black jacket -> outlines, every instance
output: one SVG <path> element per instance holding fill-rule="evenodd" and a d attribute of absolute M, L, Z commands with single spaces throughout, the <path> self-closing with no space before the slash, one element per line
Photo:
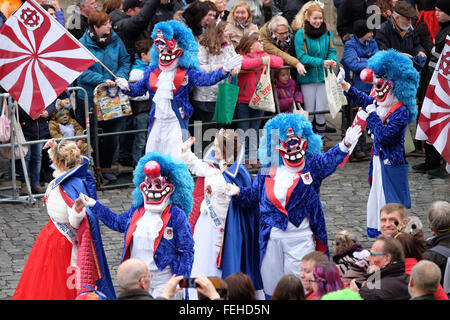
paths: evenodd
<path fill-rule="evenodd" d="M 407 53 L 414 57 L 421 51 L 425 53 L 425 49 L 421 46 L 420 42 L 420 38 L 415 30 L 409 29 L 403 39 L 397 30 L 394 26 L 391 19 L 381 25 L 380 29 L 377 32 L 375 38 L 378 44 L 379 50 L 387 50 L 392 48 L 398 51 L 403 53 Z"/>
<path fill-rule="evenodd" d="M 135 47 L 135 43 L 139 40 L 149 39 L 148 28 L 159 5 L 160 1 L 158 0 L 147 0 L 144 6 L 138 14 L 134 16 L 130 16 L 126 14 L 118 9 L 113 10 L 110 14 L 111 24 L 115 32 L 117 33 L 124 43 L 131 58 L 134 59 Z"/>
<path fill-rule="evenodd" d="M 74 13 L 73 15 L 68 18 L 67 27 L 68 30 L 75 38 L 79 40 L 83 35 L 88 27 L 88 17 L 82 14 L 78 13 Z"/>
<path fill-rule="evenodd" d="M 445 233 L 440 235 L 432 238 L 427 241 L 427 248 L 424 254 L 424 258 L 433 262 L 436 263 L 441 270 L 441 274 L 444 275 L 445 269 L 446 269 L 447 259 L 446 257 L 436 252 L 429 250 L 437 245 L 441 245 L 450 248 L 450 232 Z M 444 277 L 442 276 L 441 280 L 441 284 L 443 284 Z"/>
<path fill-rule="evenodd" d="M 183 9 L 183 2 L 180 0 L 172 0 L 170 3 L 164 4 L 161 3 L 157 8 L 155 13 L 152 19 L 152 26 L 153 26 L 159 22 L 166 21 L 174 19 L 173 18 L 174 13 L 178 11 Z M 152 30 L 148 30 L 150 34 Z"/>
<path fill-rule="evenodd" d="M 353 34 L 353 23 L 356 21 L 361 19 L 366 20 L 368 17 L 367 11 L 367 7 L 376 2 L 373 0 L 343 0 L 340 4 L 338 9 L 336 29 L 341 39 L 347 34 Z"/>
<path fill-rule="evenodd" d="M 21 108 L 19 108 L 19 117 L 20 123 L 24 136 L 27 141 L 36 140 L 46 139 L 50 137 L 49 128 L 48 124 L 55 109 L 55 103 L 51 103 L 46 109 L 49 115 L 45 118 L 40 117 L 34 120 Z"/>
<path fill-rule="evenodd" d="M 130 290 L 122 291 L 117 298 L 117 300 L 154 300 L 154 299 L 146 290 L 142 289 L 132 289 Z"/>
<path fill-rule="evenodd" d="M 440 24 L 440 27 L 437 32 L 435 40 L 434 46 L 431 53 L 429 65 L 430 70 L 431 74 L 434 70 L 435 66 L 439 59 L 441 53 L 445 45 L 446 36 L 450 34 L 450 21 L 448 21 L 448 22 Z"/>
<path fill-rule="evenodd" d="M 405 266 L 404 262 L 399 262 L 391 264 L 380 270 L 380 276 L 378 280 L 374 276 L 372 280 L 368 279 L 368 284 L 360 289 L 359 293 L 364 300 L 407 300 L 411 298 L 408 292 L 409 275 L 405 273 Z"/>

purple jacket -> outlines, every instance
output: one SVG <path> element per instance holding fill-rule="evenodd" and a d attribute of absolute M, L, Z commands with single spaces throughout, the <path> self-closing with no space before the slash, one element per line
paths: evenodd
<path fill-rule="evenodd" d="M 294 101 L 298 102 L 303 103 L 303 97 L 298 84 L 291 78 L 287 84 L 281 83 L 278 79 L 276 82 L 276 94 L 277 94 L 280 111 L 281 112 L 291 113 L 293 110 L 293 103 Z"/>

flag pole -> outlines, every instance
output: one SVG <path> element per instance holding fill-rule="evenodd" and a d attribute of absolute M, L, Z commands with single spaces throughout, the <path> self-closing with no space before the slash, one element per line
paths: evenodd
<path fill-rule="evenodd" d="M 107 67 L 98 59 L 97 58 L 97 62 L 102 66 L 116 79 L 119 78 Z"/>

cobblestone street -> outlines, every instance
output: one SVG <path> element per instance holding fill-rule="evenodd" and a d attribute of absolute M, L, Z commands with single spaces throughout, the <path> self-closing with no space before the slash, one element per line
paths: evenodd
<path fill-rule="evenodd" d="M 360 237 L 362 243 L 366 248 L 370 248 L 372 241 L 365 236 L 366 220 L 366 215 L 365 211 L 369 188 L 367 182 L 368 161 L 350 162 L 343 169 L 338 168 L 336 172 L 324 181 L 321 188 L 321 199 L 326 218 L 328 232 L 330 251 L 333 252 L 334 247 L 333 243 L 334 235 L 343 228 L 355 231 Z M 0 204 L 0 299 L 11 299 L 32 246 L 41 229 L 48 221 L 48 216 L 40 198 L 34 205 L 6 203 Z M 407 213 L 420 217 L 424 225 L 425 233 L 427 237 L 431 235 L 428 229 L 428 224 L 426 218 L 428 207 L 434 200 L 450 200 L 450 179 L 429 179 L 427 175 L 416 173 L 410 169 L 409 178 L 411 192 L 412 206 Z M 116 273 L 120 261 L 123 244 L 123 235 L 109 229 L 101 223 L 103 241 L 114 284 L 118 293 Z M 122 188 L 99 191 L 98 196 L 99 200 L 115 212 L 120 213 L 128 209 L 132 201 L 131 194 L 132 188 Z M 423 161 L 423 157 L 408 156 L 410 167 Z"/>

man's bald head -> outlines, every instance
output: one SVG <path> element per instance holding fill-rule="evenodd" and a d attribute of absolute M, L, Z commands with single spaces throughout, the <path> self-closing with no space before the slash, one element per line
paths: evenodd
<path fill-rule="evenodd" d="M 139 259 L 133 258 L 125 261 L 120 265 L 117 272 L 118 280 L 119 285 L 122 290 L 127 290 L 136 289 L 140 288 L 148 291 L 150 280 L 150 273 L 147 266 L 144 261 Z"/>

